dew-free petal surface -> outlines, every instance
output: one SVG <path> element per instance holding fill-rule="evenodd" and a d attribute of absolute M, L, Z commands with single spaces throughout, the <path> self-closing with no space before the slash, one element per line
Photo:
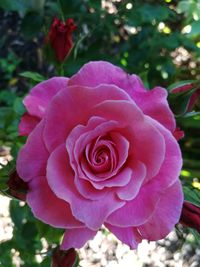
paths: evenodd
<path fill-rule="evenodd" d="M 143 225 L 139 227 L 139 230 L 143 238 L 147 239 L 151 241 L 158 240 L 163 238 L 174 228 L 175 224 L 179 222 L 180 217 L 183 203 L 183 196 L 182 187 L 180 181 L 178 180 L 171 186 L 162 194 L 159 202 L 154 212 L 149 220 Z"/>
<path fill-rule="evenodd" d="M 35 216 L 45 223 L 49 224 L 54 227 L 64 228 L 68 228 L 83 227 L 83 225 L 80 221 L 76 220 L 72 214 L 69 203 L 66 202 L 59 198 L 53 193 L 48 184 L 45 177 L 39 176 L 32 179 L 29 183 L 29 190 L 27 194 L 27 202 Z"/>
<path fill-rule="evenodd" d="M 121 241 L 127 245 L 132 249 L 136 249 L 138 245 L 142 240 L 142 238 L 140 234 L 137 229 L 133 227 L 129 227 L 123 228 L 117 227 L 109 224 L 105 224 L 105 225 L 109 230 L 110 231 Z"/>
<path fill-rule="evenodd" d="M 35 116 L 33 116 L 26 112 L 22 117 L 20 122 L 19 125 L 18 129 L 19 131 L 19 135 L 24 136 L 28 136 L 40 121 L 40 118 L 39 118 Z"/>
<path fill-rule="evenodd" d="M 87 87 L 73 86 L 68 86 L 67 90 L 63 90 L 56 95 L 51 102 L 46 114 L 46 122 L 44 132 L 44 139 L 47 147 L 50 152 L 59 145 L 65 142 L 67 137 L 74 127 L 80 124 L 86 124 L 91 116 L 89 116 L 90 112 L 94 106 L 100 103 L 105 100 L 110 99 L 121 99 L 130 100 L 130 97 L 126 93 L 115 86 L 111 85 L 101 85 L 94 88 Z M 56 135 L 54 130 L 56 126 Z M 95 114 L 91 115 L 94 116 Z"/>
<path fill-rule="evenodd" d="M 26 182 L 30 181 L 33 178 L 39 176 L 45 176 L 46 174 L 46 166 L 49 154 L 45 147 L 42 135 L 43 135 L 44 121 L 41 121 L 30 134 L 25 145 L 23 146 L 19 152 L 16 165 L 19 176 Z"/>
<path fill-rule="evenodd" d="M 77 85 L 95 87 L 102 84 L 111 84 L 115 85 L 129 93 L 129 91 L 135 90 L 138 91 L 144 91 L 146 90 L 141 80 L 138 76 L 133 74 L 131 75 L 127 74 L 125 71 L 118 67 L 117 67 L 110 63 L 105 61 L 94 61 L 88 63 L 84 65 L 78 73 L 71 77 L 69 81 L 69 85 Z"/>
<path fill-rule="evenodd" d="M 120 200 L 111 192 L 107 193 L 102 199 L 98 200 L 89 200 L 84 198 L 77 190 L 74 184 L 74 175 L 72 170 L 69 164 L 69 160 L 66 149 L 64 144 L 56 149 L 51 155 L 48 161 L 47 168 L 47 180 L 50 187 L 55 194 L 60 198 L 70 203 L 73 215 L 79 220 L 85 223 L 86 226 L 91 229 L 96 230 L 102 225 L 105 220 L 112 212 L 125 204 L 125 202 Z"/>
<path fill-rule="evenodd" d="M 62 77 L 54 77 L 52 78 L 44 81 L 35 86 L 26 97 L 25 97 L 23 102 L 29 113 L 29 114 L 42 118 L 49 103 L 54 96 L 61 90 L 67 88 L 67 86 L 68 78 Z"/>
<path fill-rule="evenodd" d="M 96 235 L 96 231 L 94 231 L 90 229 L 85 227 L 86 228 L 79 228 L 67 230 L 66 231 L 63 238 L 62 243 L 60 247 L 63 250 L 67 250 L 70 248 L 80 248 L 84 246 L 87 241 L 91 239 Z"/>

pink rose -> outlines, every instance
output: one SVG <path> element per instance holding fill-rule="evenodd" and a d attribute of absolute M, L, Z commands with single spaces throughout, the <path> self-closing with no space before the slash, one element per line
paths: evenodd
<path fill-rule="evenodd" d="M 167 93 L 165 89 L 157 87 L 150 91 L 145 89 L 140 79 L 135 75 L 129 75 L 119 68 L 109 63 L 101 61 L 88 63 L 76 74 L 71 79 L 59 78 L 53 78 L 36 86 L 24 100 L 27 112 L 20 125 L 20 132 L 29 134 L 27 141 L 19 154 L 17 162 L 17 170 L 20 176 L 28 185 L 27 202 L 35 216 L 44 222 L 55 227 L 66 229 L 61 248 L 66 249 L 73 247 L 80 248 L 93 237 L 103 224 L 121 240 L 132 248 L 136 248 L 141 239 L 157 240 L 165 237 L 179 220 L 183 202 L 181 183 L 178 179 L 182 164 L 181 152 L 178 144 L 172 133 L 176 127 L 174 118 L 167 101 Z M 33 122 L 33 118 L 37 118 L 37 122 Z"/>

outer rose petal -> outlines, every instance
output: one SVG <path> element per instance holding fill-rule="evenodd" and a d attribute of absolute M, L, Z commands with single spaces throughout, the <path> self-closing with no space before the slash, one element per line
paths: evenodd
<path fill-rule="evenodd" d="M 48 153 L 44 144 L 42 136 L 43 132 L 44 125 L 44 121 L 42 120 L 35 128 L 31 133 L 28 138 L 26 143 L 19 152 L 17 160 L 17 171 L 19 175 L 23 180 L 27 182 L 31 180 L 33 178 L 39 176 L 45 176 L 46 174 L 46 166 L 49 154 Z"/>
<path fill-rule="evenodd" d="M 19 125 L 19 135 L 24 136 L 28 136 L 40 121 L 40 119 L 38 117 L 30 115 L 26 112 L 22 117 Z"/>
<path fill-rule="evenodd" d="M 106 223 L 123 228 L 124 227 L 138 226 L 145 223 L 151 216 L 154 211 L 162 193 L 162 188 L 160 188 L 160 186 L 159 181 L 153 179 L 149 181 L 149 182 L 142 186 L 138 194 L 133 200 L 127 201 L 125 205 L 115 211 L 106 219 Z"/>
<path fill-rule="evenodd" d="M 142 240 L 142 237 L 138 231 L 137 228 L 130 227 L 124 228 L 117 227 L 109 224 L 105 224 L 106 227 L 120 240 L 124 243 L 128 245 L 132 249 L 136 249 L 138 245 Z"/>
<path fill-rule="evenodd" d="M 160 132 L 163 136 L 165 140 L 166 146 L 165 158 L 161 167 L 158 174 L 152 179 L 157 179 L 160 183 L 160 188 L 161 186 L 163 190 L 164 189 L 172 185 L 177 179 L 179 177 L 182 166 L 182 158 L 180 148 L 176 140 L 170 132 L 164 127 L 156 121 L 150 118 L 147 118 Z"/>
<path fill-rule="evenodd" d="M 180 149 L 175 139 L 170 132 L 166 129 L 160 124 L 151 118 L 147 118 L 161 133 L 165 139 L 166 149 L 165 158 L 158 174 L 152 179 L 147 183 L 143 185 L 141 189 L 136 198 L 130 201 L 120 209 L 111 214 L 107 220 L 111 224 L 122 227 L 127 226 L 137 226 L 143 223 L 148 220 L 155 208 L 163 192 L 177 180 L 180 173 L 181 168 L 182 164 L 182 160 L 181 156 Z"/>
<path fill-rule="evenodd" d="M 101 85 L 94 88 L 86 87 L 68 86 L 67 90 L 63 90 L 56 95 L 51 102 L 46 114 L 46 122 L 44 132 L 44 139 L 47 147 L 50 152 L 54 150 L 58 146 L 66 141 L 66 138 L 69 134 L 73 128 L 79 124 L 86 124 L 91 116 L 89 114 L 94 106 L 100 103 L 105 100 L 110 99 L 119 99 L 130 100 L 130 97 L 122 90 L 112 85 Z M 56 124 L 56 135 L 54 129 Z"/>
<path fill-rule="evenodd" d="M 155 88 L 149 91 L 143 92 L 138 92 L 134 90 L 132 91 L 131 96 L 138 106 L 139 107 L 141 108 L 144 113 L 145 114 L 158 121 L 159 122 L 172 132 L 174 132 L 176 124 L 174 116 L 171 110 L 170 109 L 167 99 L 167 91 L 164 89 L 160 87 L 155 87 Z"/>
<path fill-rule="evenodd" d="M 131 97 L 143 111 L 146 114 L 157 120 L 161 123 L 166 127 L 172 131 L 175 129 L 175 120 L 173 114 L 170 109 L 166 98 L 167 94 L 166 90 L 160 87 L 157 87 L 152 90 L 148 91 L 145 88 L 140 78 L 136 75 L 130 75 L 125 72 L 120 68 L 113 65 L 107 62 L 102 61 L 96 62 L 95 61 L 86 64 L 82 67 L 80 71 L 71 78 L 70 79 L 68 84 L 71 85 L 91 86 L 96 86 L 102 84 L 112 84 L 116 85 L 120 88 L 124 89 Z"/>
<path fill-rule="evenodd" d="M 147 239 L 151 241 L 152 241 L 164 238 L 173 228 L 176 223 L 178 223 L 181 213 L 183 202 L 183 195 L 180 181 L 178 180 L 161 195 L 161 198 L 154 212 L 149 220 L 143 225 L 139 227 L 138 228 L 143 238 Z"/>
<path fill-rule="evenodd" d="M 99 229 L 107 217 L 115 210 L 123 206 L 125 202 L 121 200 L 121 201 L 111 192 L 106 194 L 103 199 L 97 200 L 89 200 L 80 195 L 76 188 L 74 184 L 74 174 L 69 164 L 69 160 L 65 146 L 65 144 L 62 144 L 52 153 L 48 161 L 47 170 L 47 180 L 50 187 L 57 197 L 62 199 L 66 201 L 70 204 L 73 215 L 80 221 L 84 223 L 89 228 L 93 230 Z"/>
<path fill-rule="evenodd" d="M 29 114 L 42 118 L 47 107 L 47 106 L 52 98 L 61 90 L 67 87 L 68 78 L 62 77 L 54 77 L 52 78 L 42 82 L 35 86 L 25 98 L 23 102 Z"/>
<path fill-rule="evenodd" d="M 29 182 L 29 190 L 27 196 L 27 203 L 31 208 L 34 215 L 42 221 L 54 227 L 67 228 L 74 228 L 84 226 L 80 221 L 76 220 L 72 214 L 70 207 L 68 203 L 60 199 L 53 193 L 49 187 L 45 177 L 41 177 L 36 177 Z"/>
<path fill-rule="evenodd" d="M 123 89 L 129 93 L 130 90 L 142 91 L 146 90 L 140 78 L 136 75 L 130 75 L 128 74 L 120 68 L 115 66 L 110 63 L 103 61 L 96 61 L 98 62 L 93 61 L 88 63 L 83 66 L 79 72 L 72 77 L 69 81 L 69 85 L 75 85 L 86 86 L 95 87 L 99 85 L 105 84 L 116 85 L 120 88 Z"/>
<path fill-rule="evenodd" d="M 71 229 L 66 231 L 61 245 L 61 249 L 66 250 L 73 247 L 74 248 L 81 248 L 88 240 L 93 238 L 96 234 L 96 231 L 94 231 L 88 228 L 74 228 L 76 229 Z"/>

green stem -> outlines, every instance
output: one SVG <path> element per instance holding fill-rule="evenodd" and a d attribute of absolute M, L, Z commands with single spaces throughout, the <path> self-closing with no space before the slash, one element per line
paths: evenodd
<path fill-rule="evenodd" d="M 64 66 L 62 62 L 61 64 L 57 65 L 56 69 L 59 76 L 64 76 Z"/>
<path fill-rule="evenodd" d="M 62 6 L 60 0 L 57 0 L 60 11 L 61 17 L 64 24 L 65 20 L 64 14 L 62 8 Z"/>

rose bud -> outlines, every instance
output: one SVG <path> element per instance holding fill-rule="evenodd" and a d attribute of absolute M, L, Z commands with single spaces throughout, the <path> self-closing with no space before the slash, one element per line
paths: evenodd
<path fill-rule="evenodd" d="M 178 86 L 170 90 L 172 91 L 169 92 L 173 93 L 177 93 L 186 92 L 193 89 L 197 89 L 191 94 L 191 96 L 188 103 L 186 111 L 188 112 L 192 111 L 192 110 L 198 99 L 200 95 L 200 86 L 194 82 L 194 83 L 187 81 L 189 82 L 180 86 Z"/>
<path fill-rule="evenodd" d="M 184 226 L 190 227 L 196 229 L 200 234 L 200 207 L 197 206 L 189 202 L 184 201 L 182 212 L 181 214 L 180 223 Z"/>
<path fill-rule="evenodd" d="M 54 251 L 52 259 L 52 267 L 73 267 L 75 264 L 77 260 L 77 255 L 76 251 L 72 248 L 66 251 L 60 250 L 58 246 Z"/>
<path fill-rule="evenodd" d="M 56 59 L 60 62 L 64 61 L 64 60 L 69 54 L 72 48 L 73 48 L 72 33 L 76 28 L 76 25 L 74 24 L 74 20 L 70 18 L 66 20 L 66 22 L 65 23 L 60 20 L 56 17 L 55 17 L 51 25 L 51 27 L 47 37 L 47 44 L 49 43 L 54 51 Z"/>
<path fill-rule="evenodd" d="M 26 193 L 28 189 L 28 187 L 27 183 L 22 180 L 19 176 L 16 170 L 14 169 L 9 175 L 9 180 L 7 182 L 8 188 L 9 186 L 9 191 L 10 195 L 20 200 L 25 201 L 26 201 Z"/>

